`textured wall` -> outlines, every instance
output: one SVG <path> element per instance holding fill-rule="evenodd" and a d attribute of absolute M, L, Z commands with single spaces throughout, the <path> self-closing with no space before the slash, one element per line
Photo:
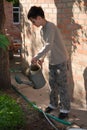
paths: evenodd
<path fill-rule="evenodd" d="M 69 87 L 71 98 L 71 100 L 75 102 L 80 105 L 80 106 L 85 108 L 86 104 L 87 85 L 86 80 L 87 82 L 87 1 L 85 0 L 80 1 L 78 0 L 21 0 L 21 10 L 22 22 L 21 20 L 22 26 L 22 35 L 24 52 L 23 55 L 24 59 L 26 59 L 29 63 L 31 58 L 40 48 L 41 44 L 40 45 L 40 40 L 39 29 L 35 28 L 27 19 L 27 13 L 29 9 L 32 5 L 42 6 L 45 12 L 46 16 L 47 19 L 50 20 L 56 24 L 58 28 L 60 28 L 61 31 L 70 57 L 70 61 L 69 82 Z M 47 66 L 46 61 L 47 63 L 47 58 L 44 65 L 44 72 L 45 72 L 47 72 Z M 47 73 L 46 73 L 46 75 L 47 77 Z"/>

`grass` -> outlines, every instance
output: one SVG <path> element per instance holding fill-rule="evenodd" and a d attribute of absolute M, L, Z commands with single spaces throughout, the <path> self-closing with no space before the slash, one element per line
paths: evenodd
<path fill-rule="evenodd" d="M 25 118 L 24 114 L 21 108 L 16 102 L 14 99 L 11 99 L 13 98 L 5 94 L 1 93 L 0 94 L 0 130 L 17 130 L 17 128 L 22 127 L 23 127 L 25 123 L 24 119 L 25 121 L 24 117 Z"/>

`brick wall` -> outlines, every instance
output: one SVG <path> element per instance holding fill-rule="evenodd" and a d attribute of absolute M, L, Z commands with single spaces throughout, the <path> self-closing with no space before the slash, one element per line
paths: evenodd
<path fill-rule="evenodd" d="M 15 25 L 13 22 L 13 6 L 11 2 L 4 1 L 4 5 L 5 15 L 5 25 L 4 29 L 5 27 L 5 31 L 9 36 L 10 39 L 13 43 L 14 40 L 18 40 L 21 41 L 21 28 L 20 24 Z"/>
<path fill-rule="evenodd" d="M 36 53 L 40 47 L 39 45 L 40 42 L 39 29 L 35 28 L 27 19 L 27 13 L 29 9 L 32 5 L 42 6 L 45 12 L 46 16 L 47 19 L 50 20 L 56 24 L 58 28 L 60 28 L 64 40 L 70 57 L 70 61 L 69 82 L 69 88 L 72 101 L 73 101 L 80 105 L 80 107 L 81 107 L 85 108 L 86 104 L 87 96 L 87 72 L 87 12 L 87 1 L 83 0 L 84 1 L 72 0 L 21 0 L 22 14 L 22 35 L 24 51 L 23 55 L 27 62 L 29 61 L 30 63 L 30 58 Z M 44 66 L 44 70 L 46 73 L 47 66 L 46 61 L 47 63 L 47 58 Z"/>

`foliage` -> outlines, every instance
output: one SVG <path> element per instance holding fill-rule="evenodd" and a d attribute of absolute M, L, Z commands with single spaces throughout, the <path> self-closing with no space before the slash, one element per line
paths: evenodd
<path fill-rule="evenodd" d="M 3 129 L 8 130 L 15 130 L 15 128 L 18 128 L 16 127 L 21 126 L 21 128 L 24 124 L 24 114 L 21 108 L 16 102 L 16 101 L 9 96 L 5 94 L 0 94 L 0 130 L 5 130 Z"/>
<path fill-rule="evenodd" d="M 6 0 L 6 1 L 15 3 L 19 2 L 19 0 Z"/>
<path fill-rule="evenodd" d="M 0 35 L 0 48 L 4 49 L 5 51 L 10 44 L 9 39 L 5 36 L 7 35 L 1 34 Z"/>

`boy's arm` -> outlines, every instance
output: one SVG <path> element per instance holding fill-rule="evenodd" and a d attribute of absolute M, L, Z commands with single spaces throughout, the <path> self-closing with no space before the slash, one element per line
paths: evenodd
<path fill-rule="evenodd" d="M 53 46 L 54 42 L 54 28 L 52 28 L 46 32 L 47 35 L 46 40 L 43 40 L 44 44 L 44 48 L 43 46 L 42 48 L 38 53 L 38 54 L 33 57 L 37 59 L 37 60 L 41 58 L 41 57 L 45 57 L 48 52 L 49 51 L 50 51 Z"/>
<path fill-rule="evenodd" d="M 43 60 L 46 55 L 51 49 L 53 47 L 54 41 L 55 30 L 54 27 L 49 28 L 51 27 L 49 27 L 47 31 L 46 29 L 46 35 L 47 35 L 45 39 L 47 40 L 43 40 L 45 46 L 43 47 L 42 48 L 38 53 L 38 54 L 33 57 L 32 60 L 34 63 L 38 61 L 36 60 L 39 60 L 41 57 Z"/>

